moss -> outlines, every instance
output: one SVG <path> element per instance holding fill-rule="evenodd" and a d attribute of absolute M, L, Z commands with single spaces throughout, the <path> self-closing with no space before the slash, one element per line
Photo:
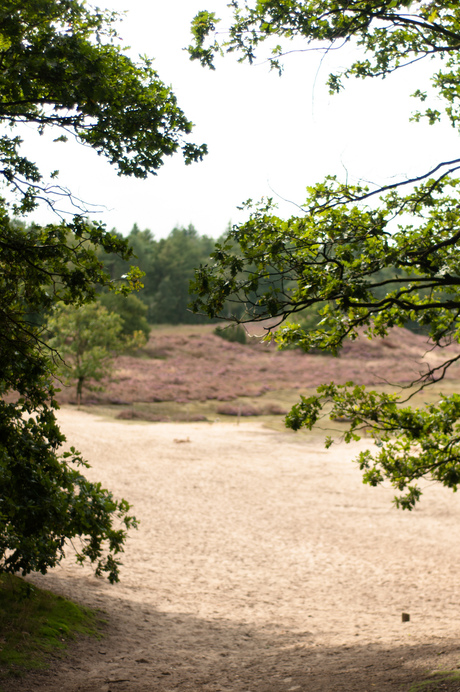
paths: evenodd
<path fill-rule="evenodd" d="M 44 669 L 48 666 L 50 656 L 61 653 L 65 650 L 69 641 L 80 635 L 85 635 L 100 638 L 103 622 L 98 614 L 51 592 L 39 589 L 23 579 L 10 575 L 0 575 L 0 689 L 9 677 L 18 677 L 30 670 Z"/>

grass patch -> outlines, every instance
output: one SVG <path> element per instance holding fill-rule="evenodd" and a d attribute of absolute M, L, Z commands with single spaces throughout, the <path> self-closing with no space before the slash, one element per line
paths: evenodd
<path fill-rule="evenodd" d="M 448 671 L 437 671 L 433 673 L 429 679 L 416 683 L 410 687 L 409 692 L 458 692 L 460 689 L 460 670 L 452 670 Z"/>
<path fill-rule="evenodd" d="M 0 691 L 7 689 L 3 686 L 10 677 L 20 677 L 27 671 L 47 668 L 50 656 L 62 653 L 65 649 L 69 640 L 74 639 L 76 635 L 87 635 L 100 638 L 103 621 L 92 611 L 53 593 L 39 589 L 23 579 L 10 575 L 0 575 Z"/>

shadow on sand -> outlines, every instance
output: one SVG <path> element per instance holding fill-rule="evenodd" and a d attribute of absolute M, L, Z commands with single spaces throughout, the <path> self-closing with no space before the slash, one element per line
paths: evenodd
<path fill-rule="evenodd" d="M 257 628 L 241 623 L 219 619 L 207 620 L 184 613 L 162 613 L 151 606 L 116 597 L 116 605 L 109 592 L 97 599 L 108 621 L 106 637 L 99 641 L 87 639 L 72 642 L 65 657 L 52 660 L 48 671 L 31 674 L 8 685 L 8 692 L 44 691 L 49 692 L 192 692 L 396 692 L 443 690 L 460 691 L 460 681 L 444 681 L 441 675 L 431 677 L 437 685 L 417 686 L 429 678 L 433 670 L 450 670 L 460 665 L 460 640 L 439 640 L 400 646 L 363 645 L 358 641 L 350 645 L 328 648 L 317 644 L 315 632 L 293 632 L 280 630 L 277 626 Z M 70 582 L 50 574 L 41 585 L 68 596 Z"/>

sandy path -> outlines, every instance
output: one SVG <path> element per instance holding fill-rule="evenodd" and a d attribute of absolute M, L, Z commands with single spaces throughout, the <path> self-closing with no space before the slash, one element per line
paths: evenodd
<path fill-rule="evenodd" d="M 350 462 L 358 447 L 340 446 L 326 452 L 321 443 L 290 434 L 271 432 L 255 424 L 130 424 L 100 420 L 88 414 L 64 409 L 59 415 L 65 433 L 93 464 L 90 475 L 133 503 L 141 525 L 128 542 L 120 584 L 112 587 L 69 561 L 45 577 L 33 576 L 37 583 L 108 612 L 109 632 L 103 642 L 80 642 L 75 654 L 49 672 L 23 684 L 21 689 L 74 692 L 134 692 L 199 690 L 217 692 L 407 691 L 410 680 L 423 678 L 427 670 L 460 664 L 460 555 L 459 544 L 460 504 L 457 496 L 439 487 L 428 488 L 420 509 L 410 514 L 394 510 L 391 505 L 392 490 L 363 487 L 358 469 Z M 412 616 L 409 624 L 400 622 L 403 610 Z"/>

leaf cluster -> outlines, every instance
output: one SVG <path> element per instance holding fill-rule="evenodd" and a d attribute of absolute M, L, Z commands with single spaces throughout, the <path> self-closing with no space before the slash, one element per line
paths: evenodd
<path fill-rule="evenodd" d="M 331 94 L 344 89 L 344 79 L 350 78 L 385 77 L 398 70 L 421 60 L 437 58 L 442 67 L 433 72 L 432 82 L 437 92 L 446 102 L 446 113 L 454 126 L 458 124 L 459 114 L 457 102 L 460 64 L 459 60 L 460 34 L 460 9 L 454 0 L 427 0 L 421 3 L 410 0 L 291 0 L 280 2 L 276 0 L 263 0 L 247 1 L 231 0 L 232 22 L 228 30 L 220 35 L 215 32 L 218 21 L 214 13 L 203 11 L 196 16 L 192 24 L 193 43 L 188 48 L 191 59 L 199 60 L 203 65 L 214 68 L 214 55 L 234 52 L 240 61 L 255 62 L 262 44 L 268 43 L 269 50 L 267 59 L 272 67 L 281 73 L 283 69 L 283 57 L 292 52 L 313 50 L 327 52 L 339 49 L 349 42 L 357 47 L 362 55 L 341 72 L 329 74 L 328 85 Z M 423 112 L 416 114 L 415 118 L 426 117 L 432 123 L 437 122 L 442 114 L 437 108 L 429 107 Z M 427 92 L 418 88 L 413 94 L 423 102 L 427 97 Z M 303 41 L 303 47 L 298 47 L 298 40 Z M 290 48 L 295 38 L 296 45 Z"/>
<path fill-rule="evenodd" d="M 288 415 L 285 423 L 295 431 L 304 426 L 310 429 L 322 418 L 326 416 L 331 420 L 347 420 L 350 426 L 344 437 L 346 442 L 360 439 L 359 432 L 364 431 L 373 438 L 377 450 L 374 454 L 369 450 L 362 451 L 357 459 L 365 483 L 375 486 L 389 480 L 398 493 L 394 500 L 397 507 L 411 510 L 420 498 L 422 491 L 416 482 L 422 479 L 429 482 L 435 481 L 456 491 L 460 482 L 460 427 L 458 423 L 460 416 L 460 397 L 455 394 L 449 397 L 442 397 L 437 405 L 430 405 L 423 409 L 404 406 L 398 395 L 376 392 L 350 382 L 343 385 L 330 384 L 319 387 L 316 395 L 301 398 Z M 333 442 L 329 437 L 325 444 L 329 447 Z"/>
<path fill-rule="evenodd" d="M 66 541 L 79 537 L 81 543 L 76 555 L 79 562 L 89 559 L 95 566 L 96 575 L 106 572 L 111 583 L 118 580 L 120 562 L 116 556 L 122 552 L 127 530 L 136 526 L 136 521 L 129 513 L 130 506 L 124 500 L 118 501 L 98 483 L 87 481 L 80 469 L 89 466 L 74 449 L 59 456 L 57 451 L 65 438 L 60 432 L 52 409 L 53 403 L 45 405 L 33 416 L 29 416 L 30 403 L 21 398 L 15 403 L 0 402 L 0 428 L 2 443 L 0 447 L 0 476 L 2 492 L 0 506 L 0 571 L 10 573 L 21 571 L 23 575 L 33 571 L 45 572 L 60 562 L 65 553 Z"/>
<path fill-rule="evenodd" d="M 187 163 L 201 159 L 207 149 L 204 145 L 197 146 L 185 140 L 193 126 L 178 106 L 172 90 L 159 79 L 150 59 L 144 58 L 137 64 L 124 54 L 118 44 L 114 25 L 116 13 L 90 9 L 79 0 L 37 0 L 32 3 L 24 3 L 19 0 L 5 0 L 0 10 L 0 121 L 14 126 L 20 123 L 33 123 L 41 132 L 48 128 L 58 128 L 60 142 L 72 135 L 105 156 L 123 174 L 144 178 L 150 173 L 155 173 L 162 164 L 164 158 L 181 149 Z M 30 187 L 40 176 L 36 166 L 21 158 L 18 152 L 20 140 L 7 137 L 2 140 L 7 151 L 5 155 L 16 162 L 16 167 L 7 167 L 3 173 L 7 180 L 19 177 L 17 184 L 33 197 L 34 193 Z"/>
<path fill-rule="evenodd" d="M 198 295 L 194 308 L 204 310 L 212 317 L 220 314 L 227 299 L 232 296 L 244 303 L 246 310 L 245 322 L 279 316 L 280 322 L 307 308 L 321 305 L 322 320 L 318 328 L 302 335 L 302 344 L 306 349 L 318 347 L 337 351 L 346 337 L 355 337 L 363 326 L 373 335 L 384 336 L 392 326 L 403 326 L 409 318 L 428 328 L 431 338 L 438 344 L 458 338 L 459 282 L 458 226 L 460 219 L 455 193 L 459 184 L 457 179 L 446 177 L 441 181 L 430 179 L 405 196 L 394 190 L 380 198 L 378 207 L 359 203 L 363 188 L 340 185 L 334 177 L 311 189 L 305 205 L 305 216 L 282 220 L 264 203 L 251 211 L 248 221 L 232 229 L 226 242 L 217 246 L 212 256 L 213 262 L 198 270 L 194 289 Z M 287 344 L 300 336 L 289 327 L 277 333 L 280 343 Z"/>
<path fill-rule="evenodd" d="M 46 331 L 41 317 L 58 302 L 80 305 L 94 297 L 95 282 L 109 284 L 109 280 L 95 254 L 92 243 L 97 242 L 129 258 L 130 252 L 126 243 L 115 236 L 107 236 L 102 228 L 90 226 L 79 219 L 70 224 L 58 224 L 45 227 L 29 226 L 10 220 L 3 208 L 0 227 L 1 272 L 0 345 L 2 355 L 0 417 L 0 572 L 16 572 L 45 571 L 59 562 L 64 554 L 66 540 L 79 537 L 83 540 L 77 559 L 94 561 L 96 573 L 107 572 L 110 581 L 118 580 L 119 562 L 116 555 L 121 552 L 127 529 L 136 525 L 126 502 L 115 500 L 110 492 L 87 480 L 80 470 L 87 465 L 77 452 L 61 455 L 58 448 L 66 440 L 59 430 L 54 411 L 57 407 L 52 380 L 54 368 Z M 10 401 L 13 391 L 17 401 Z"/>

